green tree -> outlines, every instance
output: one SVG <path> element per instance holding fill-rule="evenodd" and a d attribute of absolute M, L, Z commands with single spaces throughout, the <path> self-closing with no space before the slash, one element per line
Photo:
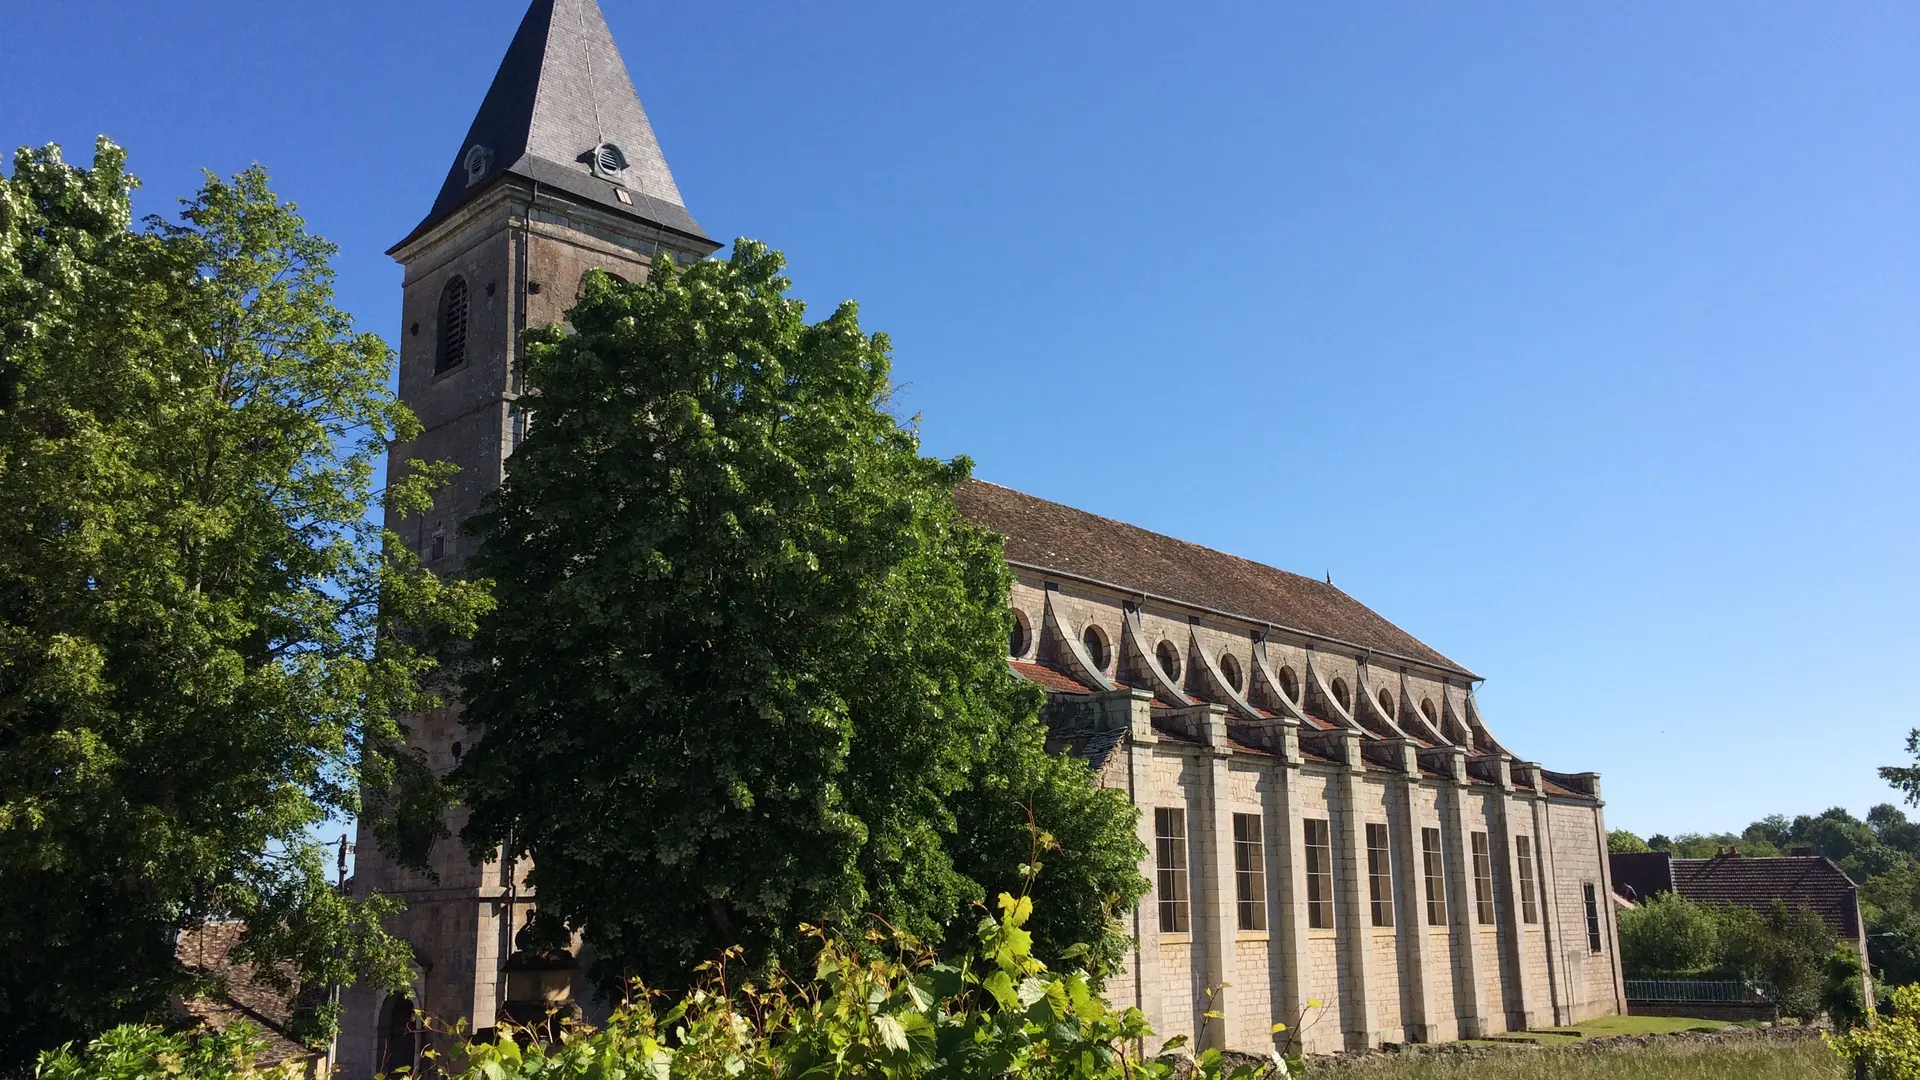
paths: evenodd
<path fill-rule="evenodd" d="M 1750 844 L 1763 842 L 1777 850 L 1783 850 L 1792 840 L 1791 821 L 1785 815 L 1774 814 L 1750 824 L 1742 835 L 1743 840 Z"/>
<path fill-rule="evenodd" d="M 1821 1011 L 1830 958 L 1836 943 L 1836 935 L 1819 917 L 1804 907 L 1791 908 L 1777 899 L 1764 914 L 1745 907 L 1727 907 L 1722 933 L 1729 965 L 1744 976 L 1764 979 L 1774 987 L 1775 997 L 1785 1015 L 1809 1020 Z"/>
<path fill-rule="evenodd" d="M 7 890 L 0 912 L 0 1070 L 30 1061 L 35 1050 L 157 1013 L 192 981 L 173 956 L 173 932 L 204 918 L 244 919 L 241 955 L 313 985 L 355 975 L 402 979 L 408 956 L 376 923 L 388 901 L 347 899 L 328 886 L 312 830 L 331 816 L 355 813 L 363 746 L 377 785 L 396 775 L 400 715 L 423 704 L 431 665 L 398 630 L 465 621 L 480 600 L 467 586 L 439 586 L 369 524 L 375 466 L 388 438 L 408 436 L 415 423 L 387 389 L 391 354 L 332 305 L 329 244 L 309 234 L 256 166 L 226 183 L 211 177 L 178 220 L 133 225 L 124 151 L 102 138 L 91 170 L 65 165 L 56 147 L 20 152 L 0 188 L 0 878 Z M 417 504 L 438 472 L 427 468 L 387 492 L 397 504 Z"/>
<path fill-rule="evenodd" d="M 1620 912 L 1618 922 L 1622 966 L 1627 976 L 1637 978 L 1690 975 L 1718 970 L 1724 965 L 1727 954 L 1721 931 L 1724 920 L 1720 911 L 1672 893 L 1660 893 L 1644 901 L 1638 907 Z"/>
<path fill-rule="evenodd" d="M 662 258 L 644 284 L 626 285 L 596 274 L 570 318 L 574 331 L 535 334 L 526 367 L 538 417 L 487 509 L 469 524 L 480 542 L 471 568 L 498 582 L 498 615 L 483 620 L 475 642 L 465 720 L 482 734 L 455 777 L 471 816 L 462 836 L 477 855 L 502 844 L 532 857 L 542 911 L 586 933 L 604 986 L 637 974 L 658 985 L 684 985 L 690 965 L 738 943 L 757 959 L 795 951 L 800 921 L 875 913 L 922 940 L 936 941 L 992 881 L 1015 879 L 1030 856 L 1023 804 L 1061 845 L 1047 901 L 1065 911 L 1048 944 L 1095 940 L 1107 931 L 1101 904 L 1130 905 L 1141 893 L 1132 810 L 1119 794 L 1093 792 L 1089 770 L 1040 762 L 1039 691 L 1012 676 L 1005 659 L 1008 578 L 997 539 L 959 516 L 952 495 L 970 465 L 921 457 L 916 435 L 887 412 L 890 359 L 885 337 L 863 333 L 851 302 L 815 325 L 788 295 L 780 255 L 741 240 L 730 258 L 680 270 Z M 1015 813 L 1023 828 L 1019 843 L 1003 842 Z"/>
<path fill-rule="evenodd" d="M 1645 853 L 1652 850 L 1647 843 L 1634 833 L 1623 829 L 1615 829 L 1608 832 L 1608 849 L 1610 853 Z"/>

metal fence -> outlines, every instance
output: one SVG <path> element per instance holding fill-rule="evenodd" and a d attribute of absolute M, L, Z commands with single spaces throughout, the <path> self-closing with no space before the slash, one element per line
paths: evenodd
<path fill-rule="evenodd" d="M 1772 987 L 1758 981 L 1629 979 L 1624 982 L 1628 1002 L 1675 1004 L 1758 1004 L 1772 1001 Z"/>

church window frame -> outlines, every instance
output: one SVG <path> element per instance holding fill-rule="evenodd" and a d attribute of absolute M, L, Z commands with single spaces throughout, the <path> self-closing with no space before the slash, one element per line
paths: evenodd
<path fill-rule="evenodd" d="M 1344 679 L 1337 677 L 1332 680 L 1329 688 L 1336 703 L 1344 710 L 1350 710 L 1353 703 L 1351 693 Z"/>
<path fill-rule="evenodd" d="M 462 367 L 468 359 L 471 312 L 471 291 L 464 276 L 456 273 L 443 285 L 438 303 L 438 333 L 435 344 L 434 375 L 442 375 Z"/>
<path fill-rule="evenodd" d="M 1489 836 L 1486 832 L 1475 831 L 1470 834 L 1471 854 L 1474 878 L 1477 924 L 1491 927 L 1496 921 L 1493 872 Z"/>
<path fill-rule="evenodd" d="M 1583 882 L 1583 895 L 1589 952 L 1597 955 L 1603 951 L 1603 939 L 1601 929 L 1596 887 L 1594 882 Z"/>
<path fill-rule="evenodd" d="M 1377 928 L 1391 928 L 1394 924 L 1392 872 L 1389 829 L 1385 823 L 1370 822 L 1365 824 L 1371 924 Z"/>
<path fill-rule="evenodd" d="M 1394 698 L 1389 690 L 1382 688 L 1377 695 L 1377 700 L 1383 715 L 1390 720 L 1396 717 Z"/>
<path fill-rule="evenodd" d="M 1157 904 L 1160 932 L 1172 934 L 1189 934 L 1191 926 L 1188 873 L 1186 814 L 1183 808 L 1156 807 L 1155 811 Z"/>
<path fill-rule="evenodd" d="M 1531 838 L 1525 834 L 1514 836 L 1523 923 L 1534 924 L 1539 923 L 1537 892 L 1535 882 L 1535 863 Z"/>
<path fill-rule="evenodd" d="M 1258 814 L 1236 813 L 1232 815 L 1233 826 L 1237 925 L 1240 931 L 1263 932 L 1267 930 L 1266 892 L 1264 868 L 1264 845 L 1262 821 Z"/>
<path fill-rule="evenodd" d="M 1279 683 L 1279 689 L 1289 702 L 1297 704 L 1300 700 L 1299 693 L 1299 678 L 1290 665 L 1282 665 L 1277 675 Z"/>
<path fill-rule="evenodd" d="M 1308 928 L 1330 930 L 1334 928 L 1333 863 L 1330 823 L 1328 819 L 1311 819 L 1304 819 Z"/>
<path fill-rule="evenodd" d="M 1427 827 L 1422 829 L 1422 853 L 1426 892 L 1426 911 L 1428 926 L 1444 926 L 1447 920 L 1446 909 L 1444 855 L 1442 835 L 1438 828 Z"/>

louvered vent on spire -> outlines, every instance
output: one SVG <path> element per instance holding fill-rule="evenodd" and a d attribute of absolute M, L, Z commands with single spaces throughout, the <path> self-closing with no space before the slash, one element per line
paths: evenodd
<path fill-rule="evenodd" d="M 412 233 L 416 236 L 504 175 L 517 175 L 604 207 L 706 241 L 703 232 L 687 210 L 603 14 L 595 0 L 534 0 L 518 29 L 430 213 Z"/>

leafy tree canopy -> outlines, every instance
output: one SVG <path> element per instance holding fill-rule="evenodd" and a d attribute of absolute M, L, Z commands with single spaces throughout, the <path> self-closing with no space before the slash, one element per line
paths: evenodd
<path fill-rule="evenodd" d="M 1608 849 L 1610 853 L 1644 853 L 1651 850 L 1648 844 L 1634 833 L 1623 829 L 1615 829 L 1608 832 Z"/>
<path fill-rule="evenodd" d="M 658 985 L 684 985 L 690 966 L 738 943 L 758 958 L 793 954 L 801 921 L 878 915 L 922 940 L 938 942 L 988 888 L 1017 888 L 1033 857 L 1026 808 L 1060 848 L 1035 893 L 1051 924 L 1035 926 L 1041 951 L 1110 937 L 1105 907 L 1128 908 L 1142 892 L 1133 811 L 1121 793 L 1096 789 L 1084 765 L 1047 756 L 1037 715 L 1041 693 L 1012 676 L 1006 662 L 1008 576 L 997 539 L 959 516 L 952 495 L 970 465 L 921 457 L 916 435 L 888 412 L 890 356 L 885 336 L 863 333 L 851 302 L 813 325 L 788 292 L 779 254 L 742 240 L 729 259 L 678 269 L 663 257 L 642 285 L 595 276 L 570 323 L 534 336 L 526 366 L 537 418 L 488 508 L 468 525 L 481 541 L 470 569 L 498 582 L 498 611 L 480 623 L 468 685 L 466 722 L 482 734 L 455 776 L 470 816 L 462 836 L 478 857 L 501 845 L 530 856 L 543 915 L 586 933 L 607 986 L 636 974 Z"/>
<path fill-rule="evenodd" d="M 390 351 L 331 304 L 330 245 L 310 234 L 256 166 L 227 182 L 211 177 L 177 220 L 133 225 L 124 152 L 103 138 L 91 170 L 65 165 L 56 146 L 19 154 L 0 186 L 0 878 L 7 886 L 0 914 L 0 1070 L 29 1060 L 36 1049 L 154 1014 L 193 981 L 174 959 L 172 933 L 201 919 L 244 919 L 243 958 L 291 962 L 295 978 L 317 984 L 363 972 L 387 981 L 403 978 L 406 952 L 374 922 L 387 902 L 347 899 L 329 888 L 311 830 L 329 816 L 355 813 L 361 744 L 372 745 L 375 782 L 390 778 L 400 714 L 423 705 L 422 680 L 433 666 L 390 629 L 469 620 L 480 599 L 468 585 L 441 586 L 409 564 L 383 559 L 380 533 L 369 525 L 375 465 L 388 437 L 406 437 L 415 423 L 387 390 Z M 399 504 L 418 504 L 438 472 L 426 468 L 388 493 Z"/>

